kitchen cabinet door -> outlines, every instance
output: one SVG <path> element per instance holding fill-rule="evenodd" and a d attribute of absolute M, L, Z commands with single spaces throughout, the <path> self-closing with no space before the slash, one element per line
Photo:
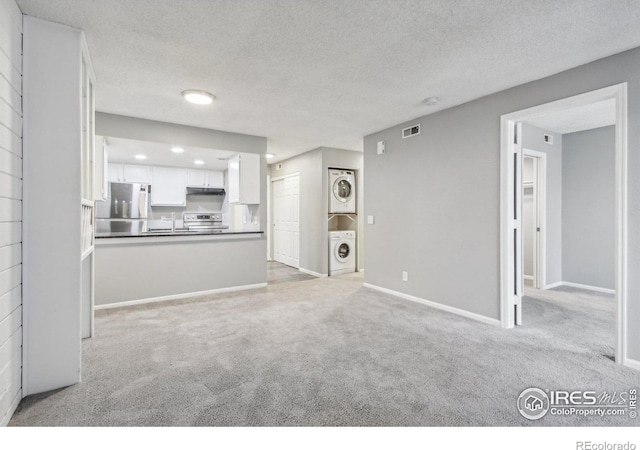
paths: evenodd
<path fill-rule="evenodd" d="M 124 181 L 128 183 L 134 183 L 151 184 L 151 169 L 149 166 L 137 165 L 131 165 L 125 164 L 123 172 L 124 172 Z"/>
<path fill-rule="evenodd" d="M 108 182 L 124 182 L 124 165 L 120 163 L 108 163 Z"/>
<path fill-rule="evenodd" d="M 151 189 L 151 206 L 186 206 L 186 192 L 187 170 L 183 169 L 163 167 L 157 167 L 153 166 L 152 171 L 153 183 Z"/>
<path fill-rule="evenodd" d="M 207 171 L 206 181 L 207 185 L 207 187 L 220 187 L 220 188 L 224 187 L 224 179 L 223 172 L 219 171 Z"/>
<path fill-rule="evenodd" d="M 187 186 L 194 187 L 206 187 L 206 171 L 204 170 L 192 169 L 188 169 L 187 174 Z"/>
<path fill-rule="evenodd" d="M 228 167 L 228 199 L 229 203 L 242 204 L 260 204 L 260 155 L 243 153 L 237 155 L 229 160 Z"/>

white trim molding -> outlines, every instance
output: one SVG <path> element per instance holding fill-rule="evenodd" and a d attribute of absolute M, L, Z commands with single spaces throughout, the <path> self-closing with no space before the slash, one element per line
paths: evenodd
<path fill-rule="evenodd" d="M 626 366 L 633 369 L 638 370 L 640 371 L 640 361 L 634 360 L 635 359 L 626 358 L 625 362 L 625 366 Z"/>
<path fill-rule="evenodd" d="M 132 306 L 144 304 L 168 301 L 208 295 L 232 292 L 262 288 L 267 286 L 267 283 L 259 283 L 257 284 L 245 285 L 223 288 L 194 292 L 179 294 L 156 297 L 127 301 L 98 305 L 95 306 L 95 310 L 111 309 L 116 308 Z"/>
<path fill-rule="evenodd" d="M 303 273 L 314 276 L 319 278 L 328 277 L 328 274 L 323 274 L 306 269 L 305 269 L 301 267 L 297 269 Z"/>
<path fill-rule="evenodd" d="M 564 286 L 576 288 L 598 292 L 611 294 L 615 294 L 615 289 L 604 288 L 600 287 L 582 284 L 564 281 L 563 280 L 562 285 Z"/>
<path fill-rule="evenodd" d="M 7 412 L 0 422 L 0 427 L 4 427 L 8 425 L 9 422 L 16 410 L 23 397 L 23 390 L 19 389 L 18 393 L 15 396 Z"/>
<path fill-rule="evenodd" d="M 397 297 L 424 305 L 454 314 L 490 325 L 499 327 L 501 324 L 499 320 L 490 318 L 482 315 L 461 309 L 428 300 L 382 287 L 368 283 L 363 283 L 363 287 L 378 291 Z"/>

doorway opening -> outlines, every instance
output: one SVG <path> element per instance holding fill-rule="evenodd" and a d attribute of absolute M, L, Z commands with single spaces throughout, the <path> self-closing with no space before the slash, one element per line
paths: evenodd
<path fill-rule="evenodd" d="M 586 283 L 580 284 L 562 281 L 563 261 L 560 254 L 560 265 L 553 266 L 553 259 L 549 252 L 562 252 L 562 231 L 552 233 L 553 228 L 549 226 L 551 206 L 546 202 L 559 201 L 550 195 L 546 171 L 549 167 L 547 158 L 534 154 L 524 141 L 523 125 L 536 122 L 542 117 L 550 117 L 569 111 L 586 111 L 592 106 L 610 105 L 615 126 L 613 167 L 615 191 L 612 197 L 615 204 L 611 209 L 613 217 L 611 222 L 613 250 L 611 258 L 615 266 L 611 268 L 613 289 L 615 300 L 615 361 L 621 364 L 627 364 L 626 348 L 627 250 L 627 198 L 626 194 L 627 186 L 626 172 L 627 164 L 627 106 L 626 83 L 624 83 L 504 115 L 501 119 L 501 323 L 504 328 L 510 328 L 523 323 L 522 302 L 525 286 L 525 276 L 531 277 L 531 285 L 541 289 L 547 289 L 563 285 L 590 288 Z M 553 136 L 542 135 L 543 142 L 553 143 Z M 525 258 L 525 251 L 528 247 L 531 257 Z M 558 238 L 561 245 L 552 245 Z"/>

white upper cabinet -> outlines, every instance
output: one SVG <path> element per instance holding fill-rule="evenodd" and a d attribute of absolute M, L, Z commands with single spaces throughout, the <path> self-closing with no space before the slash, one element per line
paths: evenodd
<path fill-rule="evenodd" d="M 163 167 L 157 167 L 153 166 L 152 171 L 153 183 L 151 189 L 151 206 L 186 206 L 186 186 L 187 170 L 183 169 Z"/>
<path fill-rule="evenodd" d="M 118 163 L 108 163 L 108 182 L 124 182 L 124 164 Z"/>
<path fill-rule="evenodd" d="M 152 180 L 151 167 L 147 166 L 137 165 L 132 165 L 124 164 L 124 181 L 128 183 L 135 183 L 150 184 Z"/>
<path fill-rule="evenodd" d="M 194 187 L 224 187 L 223 174 L 222 172 L 216 171 L 192 169 L 189 169 L 187 175 L 187 186 Z"/>
<path fill-rule="evenodd" d="M 243 153 L 237 155 L 229 160 L 228 167 L 228 199 L 229 203 L 242 204 L 260 204 L 260 155 L 254 154 Z"/>
<path fill-rule="evenodd" d="M 152 172 L 151 167 L 140 165 L 133 165 L 118 163 L 108 163 L 108 182 L 115 182 L 138 183 L 147 184 L 151 184 L 152 180 Z"/>

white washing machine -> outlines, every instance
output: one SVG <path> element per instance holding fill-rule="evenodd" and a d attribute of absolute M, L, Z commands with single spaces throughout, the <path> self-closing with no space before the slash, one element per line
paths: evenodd
<path fill-rule="evenodd" d="M 353 272 L 356 270 L 356 231 L 329 231 L 329 274 L 330 276 Z"/>
<path fill-rule="evenodd" d="M 351 170 L 329 169 L 329 199 L 330 197 L 329 213 L 333 214 L 338 213 L 342 213 L 347 214 L 356 213 L 356 188 L 355 171 Z"/>

